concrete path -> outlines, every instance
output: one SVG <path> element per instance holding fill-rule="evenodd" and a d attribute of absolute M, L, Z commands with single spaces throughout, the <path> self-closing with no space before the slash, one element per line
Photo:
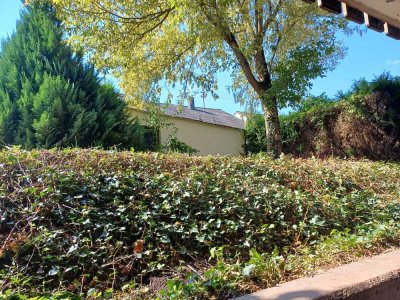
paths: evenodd
<path fill-rule="evenodd" d="M 371 300 L 400 300 L 400 250 L 394 251 L 335 268 L 321 273 L 313 277 L 300 279 L 285 283 L 281 285 L 238 298 L 235 300 L 310 300 L 315 299 L 328 300 L 332 299 Z"/>

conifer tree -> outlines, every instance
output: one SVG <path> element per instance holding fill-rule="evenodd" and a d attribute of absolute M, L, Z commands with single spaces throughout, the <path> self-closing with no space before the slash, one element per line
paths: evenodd
<path fill-rule="evenodd" d="M 47 148 L 76 146 L 81 147 L 89 147 L 94 146 L 128 148 L 133 147 L 140 149 L 142 142 L 142 130 L 136 121 L 130 120 L 125 109 L 125 104 L 112 86 L 101 83 L 94 68 L 89 64 L 85 63 L 81 54 L 74 54 L 70 48 L 64 43 L 62 26 L 51 6 L 42 4 L 35 4 L 28 7 L 23 11 L 15 33 L 9 38 L 2 42 L 0 56 L 0 146 L 9 145 L 20 145 L 26 148 L 39 147 Z"/>

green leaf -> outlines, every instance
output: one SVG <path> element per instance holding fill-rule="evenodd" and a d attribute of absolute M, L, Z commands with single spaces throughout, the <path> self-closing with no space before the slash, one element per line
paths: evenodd
<path fill-rule="evenodd" d="M 242 274 L 245 276 L 250 276 L 250 275 L 252 271 L 253 270 L 254 270 L 256 266 L 253 264 L 249 264 L 251 265 L 248 265 L 244 268 L 243 269 Z"/>

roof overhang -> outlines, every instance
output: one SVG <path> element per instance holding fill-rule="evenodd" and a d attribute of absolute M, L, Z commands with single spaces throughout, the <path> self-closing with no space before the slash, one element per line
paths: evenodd
<path fill-rule="evenodd" d="M 348 19 L 360 24 L 364 24 L 369 28 L 380 32 L 384 32 L 391 37 L 400 40 L 400 0 L 323 0 L 302 0 L 308 3 L 318 2 L 318 6 L 333 13 L 341 13 Z"/>

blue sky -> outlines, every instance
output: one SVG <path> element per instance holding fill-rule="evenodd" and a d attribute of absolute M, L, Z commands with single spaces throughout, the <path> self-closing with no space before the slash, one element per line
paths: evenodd
<path fill-rule="evenodd" d="M 354 81 L 363 77 L 371 79 L 375 76 L 387 71 L 394 75 L 400 75 L 400 42 L 387 37 L 384 34 L 369 30 L 361 36 L 355 34 L 349 37 L 342 37 L 348 49 L 348 54 L 336 69 L 332 72 L 328 73 L 326 77 L 314 80 L 311 93 L 317 95 L 324 92 L 333 97 L 340 90 L 346 90 L 351 86 Z M 2 0 L 0 12 L 0 38 L 2 39 L 11 34 L 15 27 L 15 24 L 19 16 L 19 10 L 22 6 L 20 0 Z M 232 113 L 241 109 L 239 104 L 234 103 L 233 96 L 227 92 L 225 87 L 230 84 L 230 78 L 225 78 L 222 74 L 219 79 L 219 92 L 220 98 L 215 101 L 212 99 L 206 99 L 206 107 L 220 108 Z M 199 96 L 196 101 L 197 106 L 202 106 L 202 100 Z"/>

